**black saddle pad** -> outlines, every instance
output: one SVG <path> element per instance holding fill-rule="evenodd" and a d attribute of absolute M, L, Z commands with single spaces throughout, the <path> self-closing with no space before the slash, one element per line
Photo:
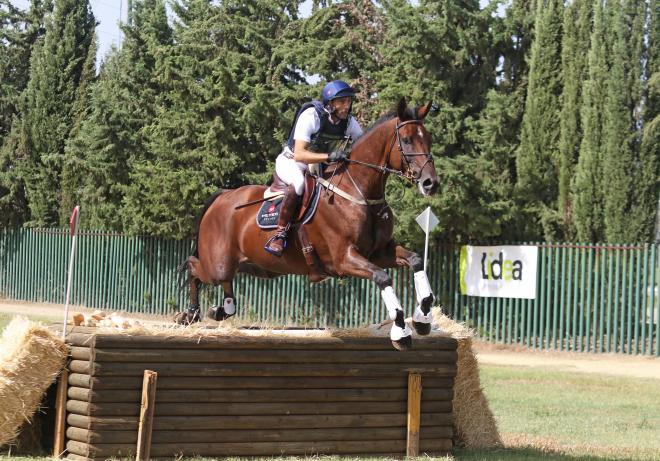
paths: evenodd
<path fill-rule="evenodd" d="M 273 229 L 277 227 L 277 223 L 282 203 L 282 196 L 278 196 L 263 202 L 256 216 L 257 225 L 263 229 Z M 316 183 L 315 187 L 310 205 L 306 211 L 300 223 L 305 224 L 311 220 L 318 205 L 320 194 L 320 184 Z"/>

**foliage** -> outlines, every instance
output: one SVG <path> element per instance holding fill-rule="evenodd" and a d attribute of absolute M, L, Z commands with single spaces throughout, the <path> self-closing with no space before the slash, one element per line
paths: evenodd
<path fill-rule="evenodd" d="M 441 220 L 432 237 L 467 242 L 546 240 L 634 241 L 651 239 L 658 198 L 658 117 L 657 0 L 545 0 L 482 1 L 314 0 L 309 17 L 299 17 L 301 0 L 173 0 L 169 15 L 164 0 L 134 0 L 121 47 L 110 51 L 96 76 L 94 22 L 87 0 L 33 0 L 27 12 L 13 7 L 8 0 L 0 2 L 0 226 L 36 226 L 64 224 L 74 203 L 82 204 L 85 226 L 182 239 L 194 233 L 195 218 L 206 198 L 217 189 L 267 182 L 295 112 L 302 103 L 317 96 L 327 79 L 345 79 L 359 91 L 352 111 L 365 128 L 404 97 L 413 106 L 433 101 L 439 109 L 424 122 L 433 136 L 432 153 L 441 184 L 438 195 L 427 199 L 403 183 L 390 179 L 386 193 L 397 220 L 396 239 L 420 249 L 423 236 L 413 218 L 429 205 Z"/>

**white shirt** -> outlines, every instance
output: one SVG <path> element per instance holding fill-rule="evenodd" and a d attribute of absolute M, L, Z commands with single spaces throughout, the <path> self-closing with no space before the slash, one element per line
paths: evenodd
<path fill-rule="evenodd" d="M 307 142 L 311 142 L 312 135 L 318 132 L 321 126 L 321 121 L 314 107 L 310 107 L 301 113 L 297 121 L 294 133 L 294 140 L 298 140 Z M 363 133 L 363 131 L 356 119 L 350 114 L 346 135 L 350 136 L 353 141 L 357 140 Z"/>

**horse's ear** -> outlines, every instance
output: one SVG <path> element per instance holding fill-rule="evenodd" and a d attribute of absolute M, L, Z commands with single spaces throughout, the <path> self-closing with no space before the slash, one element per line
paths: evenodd
<path fill-rule="evenodd" d="M 429 113 L 430 112 L 433 105 L 432 101 L 431 101 L 425 106 L 421 106 L 416 109 L 416 118 L 419 120 L 423 120 Z"/>
<path fill-rule="evenodd" d="M 407 109 L 407 104 L 405 100 L 405 98 L 401 98 L 398 102 L 397 107 L 397 115 L 400 121 L 404 121 L 406 120 L 408 116 Z"/>

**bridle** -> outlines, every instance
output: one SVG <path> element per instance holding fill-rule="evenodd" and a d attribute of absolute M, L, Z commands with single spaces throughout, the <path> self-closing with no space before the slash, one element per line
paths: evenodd
<path fill-rule="evenodd" d="M 383 174 L 388 173 L 410 181 L 416 184 L 421 177 L 421 173 L 428 163 L 433 163 L 431 152 L 405 152 L 403 146 L 400 133 L 401 127 L 411 124 L 416 124 L 420 125 L 424 122 L 420 120 L 407 120 L 409 121 L 398 122 L 395 126 L 395 134 L 392 138 L 385 163 L 381 165 L 374 164 L 348 158 L 346 162 L 354 163 L 373 168 L 379 171 Z M 395 143 L 396 143 L 401 157 L 405 163 L 405 171 L 395 169 L 387 167 Z M 411 169 L 411 161 L 408 157 L 425 156 L 426 160 L 416 173 Z"/>
<path fill-rule="evenodd" d="M 395 126 L 395 134 L 392 138 L 384 164 L 379 165 L 348 158 L 344 161 L 361 165 L 378 170 L 382 174 L 388 173 L 409 181 L 417 185 L 421 177 L 421 173 L 428 163 L 433 164 L 432 156 L 430 152 L 405 152 L 400 134 L 401 127 L 410 124 L 422 124 L 422 120 L 407 120 L 409 121 L 398 122 Z M 354 197 L 342 190 L 332 183 L 332 181 L 338 169 L 334 169 L 329 182 L 321 177 L 316 180 L 325 187 L 330 192 L 334 192 L 355 203 L 362 205 L 376 205 L 381 204 L 386 207 L 385 197 L 378 199 L 367 199 L 347 168 L 348 177 L 353 184 L 355 188 L 360 194 L 361 198 Z M 405 163 L 405 171 L 395 169 L 387 167 L 396 142 L 401 157 Z M 422 166 L 417 172 L 413 172 L 411 168 L 411 162 L 409 158 L 416 156 L 425 156 L 426 160 Z M 382 213 L 385 208 L 381 208 Z"/>

